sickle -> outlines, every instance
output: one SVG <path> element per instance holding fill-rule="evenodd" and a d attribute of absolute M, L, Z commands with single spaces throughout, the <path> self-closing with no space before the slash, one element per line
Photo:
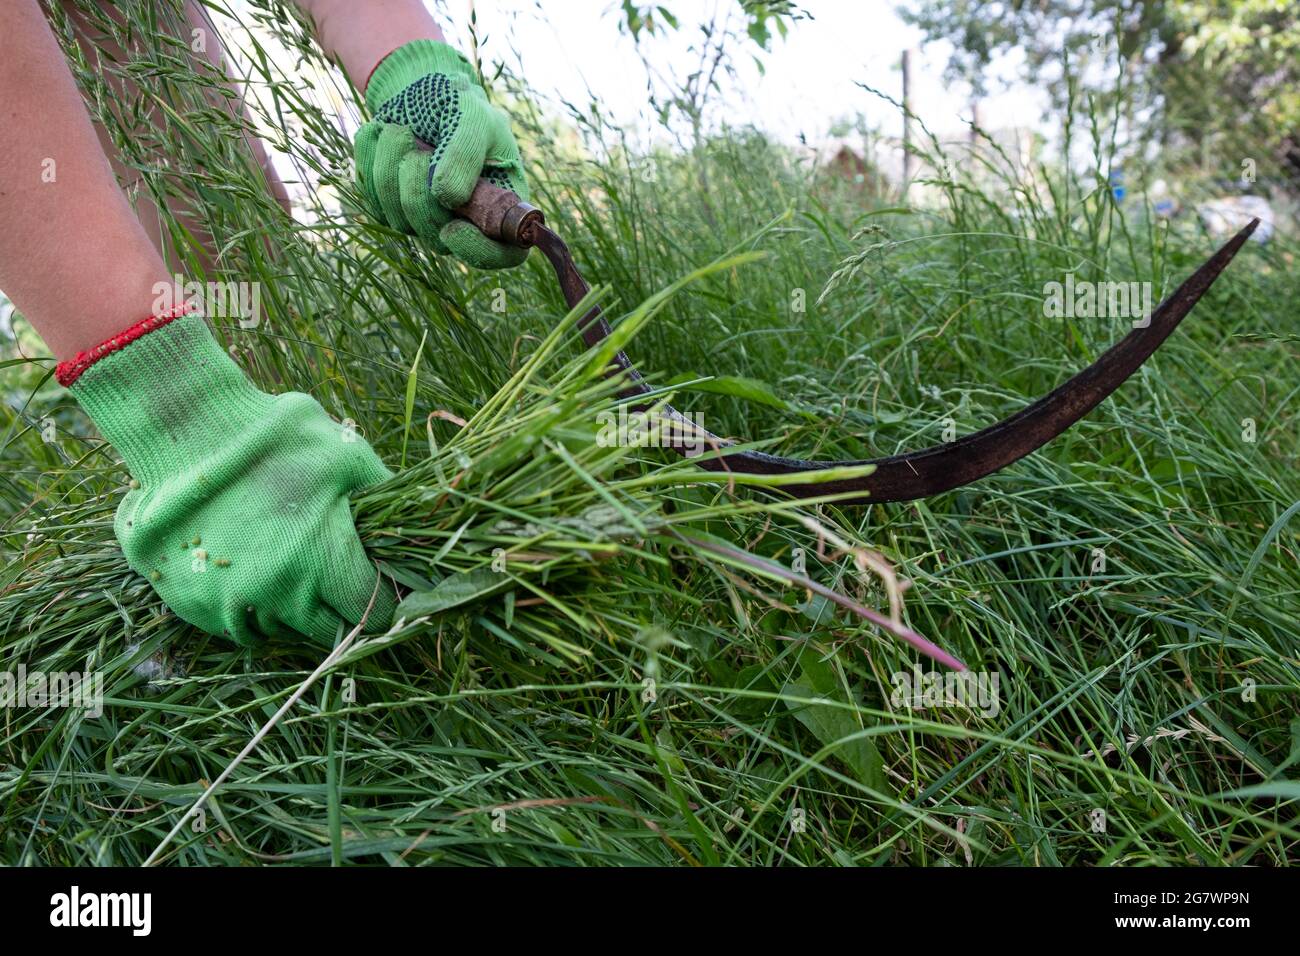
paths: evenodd
<path fill-rule="evenodd" d="M 864 477 L 777 486 L 797 498 L 857 492 L 862 496 L 839 501 L 844 504 L 906 501 L 942 493 L 986 477 L 1038 449 L 1086 415 L 1132 375 L 1178 326 L 1244 244 L 1260 221 L 1254 218 L 1155 309 L 1147 326 L 1134 329 L 1089 366 L 1039 400 L 995 424 L 954 441 L 915 452 L 876 459 L 847 461 L 793 459 L 750 450 L 727 452 L 699 460 L 698 465 L 711 471 L 766 475 L 782 475 L 849 466 L 875 465 L 875 471 Z M 567 303 L 574 308 L 589 291 L 564 242 L 544 224 L 543 214 L 511 192 L 480 178 L 469 202 L 455 211 L 491 238 L 512 245 L 539 248 L 552 264 Z M 669 444 L 685 457 L 702 444 L 722 450 L 734 443 L 694 426 L 670 406 L 660 413 L 689 427 L 687 437 Z M 652 390 L 621 350 L 612 362 L 611 374 L 622 372 L 630 384 L 619 394 L 627 399 L 649 394 Z M 584 343 L 591 348 L 609 335 L 611 330 L 599 307 L 593 308 L 578 321 Z"/>

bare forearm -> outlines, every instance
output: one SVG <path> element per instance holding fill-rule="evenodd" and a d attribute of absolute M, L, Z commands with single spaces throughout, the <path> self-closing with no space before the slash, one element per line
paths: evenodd
<path fill-rule="evenodd" d="M 101 342 L 150 314 L 157 295 L 155 285 L 169 281 L 164 264 L 117 185 L 65 60 L 36 0 L 12 0 L 0 4 L 0 225 L 0 288 L 26 316 L 58 359 L 66 359 Z"/>
<path fill-rule="evenodd" d="M 296 5 L 311 17 L 315 25 L 318 41 L 326 54 L 341 65 L 354 85 L 362 91 L 373 69 L 383 57 L 406 42 L 418 39 L 444 40 L 443 33 L 420 0 L 292 0 Z"/>

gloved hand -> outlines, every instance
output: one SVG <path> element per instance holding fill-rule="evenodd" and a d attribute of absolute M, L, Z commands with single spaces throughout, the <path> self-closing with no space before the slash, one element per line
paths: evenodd
<path fill-rule="evenodd" d="M 470 63 L 446 43 L 421 38 L 399 47 L 379 63 L 366 86 L 365 98 L 375 118 L 361 127 L 353 141 L 358 185 L 373 214 L 388 226 L 426 239 L 440 255 L 449 253 L 469 265 L 488 270 L 519 265 L 528 252 L 487 238 L 469 222 L 454 218 L 452 211 L 467 201 L 480 175 L 528 200 L 529 194 L 520 155 L 505 114 L 490 105 Z"/>
<path fill-rule="evenodd" d="M 300 392 L 273 396 L 257 390 L 215 340 L 201 317 L 191 314 L 173 320 L 167 315 L 153 317 L 58 368 L 58 376 L 124 460 L 132 475 L 131 488 L 116 512 L 115 531 L 130 566 L 145 577 L 177 616 L 202 630 L 248 646 L 269 635 L 288 639 L 301 634 L 326 647 L 333 646 L 338 624 L 360 622 L 379 578 L 356 533 L 349 505 L 349 492 L 384 480 L 391 475 L 368 444 L 330 418 L 316 400 Z M 396 605 L 393 586 L 381 581 L 365 630 L 386 630 Z"/>

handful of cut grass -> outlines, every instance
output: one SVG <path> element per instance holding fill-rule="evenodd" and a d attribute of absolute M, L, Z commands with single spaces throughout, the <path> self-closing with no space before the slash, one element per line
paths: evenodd
<path fill-rule="evenodd" d="M 593 643 L 614 643 L 639 627 L 628 615 L 638 602 L 638 581 L 652 564 L 661 571 L 681 561 L 704 561 L 753 590 L 756 579 L 804 589 L 891 633 L 948 666 L 962 665 L 891 616 L 882 615 L 765 555 L 729 541 L 728 520 L 760 513 L 794 530 L 815 527 L 803 503 L 735 496 L 737 484 L 763 484 L 763 477 L 712 473 L 646 448 L 667 425 L 652 406 L 640 413 L 640 434 L 612 443 L 602 432 L 602 416 L 619 415 L 618 381 L 604 377 L 602 365 L 585 354 L 560 363 L 555 356 L 573 327 L 571 314 L 545 338 L 519 370 L 467 423 L 435 410 L 425 418 L 428 454 L 393 478 L 358 495 L 354 502 L 358 532 L 381 569 L 408 591 L 390 633 L 357 645 L 372 647 L 469 624 L 482 643 L 496 641 L 542 664 L 573 663 L 590 654 Z M 0 598 L 0 615 L 32 634 L 56 625 L 77 634 L 77 622 L 109 622 L 147 631 L 170 617 L 158 597 L 128 569 L 111 533 L 112 496 L 102 496 L 64 517 L 60 529 L 30 528 L 23 556 Z M 672 288 L 634 311 L 623 322 L 637 328 L 666 303 Z M 434 422 L 449 418 L 459 427 L 449 441 L 437 442 Z M 693 275 L 732 267 L 736 260 L 723 259 Z M 419 428 L 408 401 L 406 429 Z M 896 584 L 889 581 L 891 605 L 899 606 Z M 407 397 L 415 396 L 416 363 Z"/>

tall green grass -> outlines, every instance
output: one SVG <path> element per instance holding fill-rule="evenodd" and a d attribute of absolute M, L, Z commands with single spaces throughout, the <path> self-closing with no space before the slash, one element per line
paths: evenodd
<path fill-rule="evenodd" d="M 505 276 L 466 272 L 387 230 L 320 206 L 335 191 L 348 207 L 347 143 L 330 108 L 332 73 L 307 83 L 254 55 L 252 79 L 277 146 L 328 190 L 310 190 L 296 225 L 269 200 L 233 137 L 212 134 L 211 117 L 182 110 L 208 84 L 166 40 L 145 35 L 132 71 L 175 108 L 146 141 L 125 141 L 147 184 L 177 209 L 190 201 L 223 250 L 213 276 L 193 257 L 189 276 L 261 282 L 264 323 L 218 329 L 262 387 L 311 391 L 336 418 L 349 418 L 401 476 L 355 502 L 365 542 L 390 572 L 419 593 L 454 575 L 478 599 L 407 619 L 389 635 L 354 646 L 217 791 L 200 833 L 187 826 L 162 857 L 184 863 L 593 864 L 1285 864 L 1294 857 L 1297 725 L 1296 392 L 1293 245 L 1250 246 L 1149 366 L 1070 433 L 996 477 L 925 502 L 864 508 L 783 504 L 701 474 L 655 449 L 603 448 L 592 439 L 610 390 L 589 372 L 550 271 L 538 257 Z M 1042 285 L 1063 277 L 1152 280 L 1166 293 L 1215 246 L 1191 227 L 1167 228 L 1059 170 L 1041 169 L 1033 188 L 995 155 L 954 155 L 936 205 L 875 204 L 754 131 L 731 130 L 647 165 L 587 112 L 578 151 L 567 119 L 519 110 L 537 199 L 614 316 L 627 316 L 696 270 L 629 347 L 655 383 L 682 377 L 672 399 L 714 431 L 805 456 L 870 456 L 937 443 L 949 419 L 961 433 L 992 423 L 1058 383 L 1126 330 L 1124 321 L 1044 319 Z M 0 735 L 0 861 L 25 864 L 140 863 L 320 659 L 292 643 L 242 653 L 182 625 L 123 564 L 110 523 L 126 474 L 38 359 L 5 366 L 0 601 L 2 666 L 104 672 L 107 712 L 97 721 L 72 711 L 5 710 Z M 712 542 L 789 566 L 801 548 L 810 579 L 886 613 L 898 596 L 881 561 L 903 578 L 902 621 L 979 670 L 1000 673 L 999 714 L 892 706 L 893 674 L 932 665 L 878 628 L 704 547 Z M 284 44 L 323 67 L 291 17 L 255 3 L 260 44 Z M 498 546 L 506 551 L 509 583 L 480 575 Z M 40 439 L 45 417 L 59 424 L 55 443 Z"/>

